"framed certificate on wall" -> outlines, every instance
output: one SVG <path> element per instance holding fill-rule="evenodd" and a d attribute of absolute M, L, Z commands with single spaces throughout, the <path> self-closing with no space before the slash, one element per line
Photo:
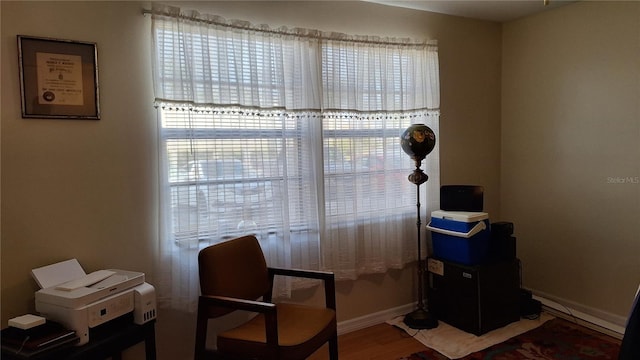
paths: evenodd
<path fill-rule="evenodd" d="M 19 58 L 22 114 L 22 118 L 81 119 L 100 120 L 97 60 L 97 45 L 93 43 L 18 35 L 18 50 Z"/>

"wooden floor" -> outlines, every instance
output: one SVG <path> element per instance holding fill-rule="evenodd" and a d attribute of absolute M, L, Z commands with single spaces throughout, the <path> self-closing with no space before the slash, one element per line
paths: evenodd
<path fill-rule="evenodd" d="M 397 360 L 405 356 L 427 349 L 424 345 L 412 337 L 404 331 L 389 324 L 384 323 L 352 332 L 339 336 L 339 356 L 340 360 Z M 558 318 L 558 321 L 565 321 L 569 324 L 588 332 L 615 342 L 620 343 L 620 339 L 614 338 L 608 335 L 595 330 L 588 329 L 571 321 Z M 326 344 L 310 357 L 306 360 L 325 360 L 329 359 L 328 352 L 328 346 Z"/>
<path fill-rule="evenodd" d="M 388 324 L 384 323 L 375 326 L 352 332 L 339 336 L 339 356 L 340 360 L 396 360 L 404 356 L 407 356 L 419 351 L 427 349 L 426 347 L 418 341 L 411 337 L 405 332 Z M 326 344 L 307 360 L 328 360 L 328 348 Z"/>

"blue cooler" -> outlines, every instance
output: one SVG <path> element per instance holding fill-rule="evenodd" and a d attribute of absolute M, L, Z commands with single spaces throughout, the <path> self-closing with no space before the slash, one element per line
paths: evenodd
<path fill-rule="evenodd" d="M 448 211 L 438 210 L 431 213 L 431 221 L 426 228 L 432 232 L 432 237 L 433 257 L 466 265 L 475 265 L 483 263 L 489 260 L 490 230 L 490 226 L 488 213 L 481 212 Z"/>

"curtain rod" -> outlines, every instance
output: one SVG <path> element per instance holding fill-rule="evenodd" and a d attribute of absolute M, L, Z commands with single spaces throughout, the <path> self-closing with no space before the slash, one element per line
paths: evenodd
<path fill-rule="evenodd" d="M 204 19 L 191 17 L 180 14 L 178 16 L 165 12 L 154 12 L 151 10 L 143 9 L 142 12 L 143 16 L 157 14 L 169 17 L 178 18 L 214 25 L 218 25 L 235 29 L 241 29 L 273 34 L 284 35 L 291 35 L 300 37 L 331 40 L 338 41 L 383 45 L 394 45 L 417 46 L 432 46 L 437 45 L 437 40 L 429 40 L 422 42 L 405 42 L 383 41 L 369 40 L 353 38 L 355 36 L 339 33 L 335 33 L 349 37 L 345 39 L 343 38 L 322 35 L 326 33 L 319 30 L 311 30 L 318 33 L 316 34 L 299 34 L 286 31 L 269 29 L 261 29 L 250 26 L 242 26 L 216 21 L 209 19 Z"/>

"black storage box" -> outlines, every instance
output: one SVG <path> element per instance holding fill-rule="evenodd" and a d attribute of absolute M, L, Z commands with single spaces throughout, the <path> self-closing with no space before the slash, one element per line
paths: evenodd
<path fill-rule="evenodd" d="M 443 185 L 440 189 L 440 209 L 448 211 L 458 211 L 481 212 L 483 211 L 483 199 L 484 189 L 482 186 L 468 185 Z"/>
<path fill-rule="evenodd" d="M 518 259 L 500 263 L 476 266 L 468 266 L 432 258 L 428 258 L 428 308 L 440 320 L 450 325 L 478 336 L 516 321 L 520 320 L 520 281 L 519 274 L 520 264 Z"/>

